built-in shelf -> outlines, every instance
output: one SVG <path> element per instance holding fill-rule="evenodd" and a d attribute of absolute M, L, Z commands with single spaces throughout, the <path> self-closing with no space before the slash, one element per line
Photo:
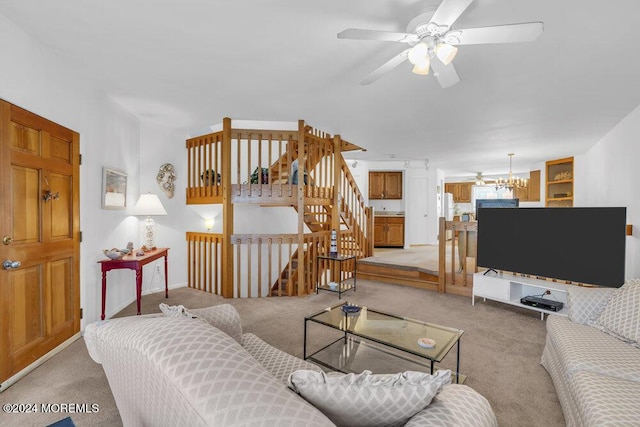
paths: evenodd
<path fill-rule="evenodd" d="M 540 312 L 542 321 L 545 314 L 555 314 L 563 316 L 568 316 L 567 297 L 567 290 L 569 285 L 562 283 L 520 276 L 514 274 L 504 273 L 496 273 L 491 271 L 486 274 L 482 272 L 475 273 L 473 279 L 472 305 L 475 305 L 475 298 L 479 297 L 496 301 L 530 310 Z M 526 305 L 521 303 L 520 299 L 526 296 L 542 296 L 546 299 L 562 302 L 564 306 L 561 310 L 556 312 Z M 545 294 L 548 290 L 549 294 Z"/>
<path fill-rule="evenodd" d="M 546 162 L 546 183 L 545 187 L 546 197 L 546 207 L 573 207 L 574 179 L 574 164 L 573 157 L 571 157 Z"/>

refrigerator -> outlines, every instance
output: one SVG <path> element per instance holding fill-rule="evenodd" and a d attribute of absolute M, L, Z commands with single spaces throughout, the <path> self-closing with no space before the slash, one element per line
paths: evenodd
<path fill-rule="evenodd" d="M 447 221 L 453 221 L 454 211 L 453 193 L 444 193 L 443 204 L 443 215 Z M 447 230 L 445 233 L 445 240 L 452 240 L 452 230 Z"/>
<path fill-rule="evenodd" d="M 453 220 L 454 213 L 454 209 L 453 194 L 451 193 L 444 193 L 443 208 L 443 215 L 447 221 L 449 221 Z"/>

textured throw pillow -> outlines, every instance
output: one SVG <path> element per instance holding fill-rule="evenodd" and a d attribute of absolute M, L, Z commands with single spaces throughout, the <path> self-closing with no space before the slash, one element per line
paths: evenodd
<path fill-rule="evenodd" d="M 567 293 L 568 319 L 576 323 L 585 324 L 590 324 L 596 321 L 606 306 L 612 296 L 617 292 L 617 288 L 590 288 L 578 286 L 569 286 Z"/>
<path fill-rule="evenodd" d="M 595 325 L 605 332 L 624 340 L 637 347 L 640 347 L 640 279 L 633 279 L 626 282 L 610 300 L 595 323 Z"/>
<path fill-rule="evenodd" d="M 369 371 L 365 371 L 360 374 L 325 373 L 306 370 L 298 370 L 289 375 L 288 386 L 321 411 L 337 425 L 354 427 L 375 425 L 394 426 L 404 425 L 409 419 L 428 405 L 442 386 L 451 382 L 451 370 L 442 370 L 433 375 L 411 371 L 395 374 L 373 374 Z"/>
<path fill-rule="evenodd" d="M 166 304 L 162 303 L 158 305 L 163 314 L 167 317 L 188 317 L 193 318 L 196 316 L 191 315 L 184 306 L 180 305 L 176 306 L 170 306 Z"/>

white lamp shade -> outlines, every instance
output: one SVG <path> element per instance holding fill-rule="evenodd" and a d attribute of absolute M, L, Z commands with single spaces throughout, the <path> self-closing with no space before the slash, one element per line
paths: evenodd
<path fill-rule="evenodd" d="M 408 57 L 409 60 L 412 64 L 416 65 L 423 62 L 425 58 L 428 58 L 428 46 L 424 43 L 419 43 L 409 50 Z"/>
<path fill-rule="evenodd" d="M 430 61 L 429 57 L 428 56 L 421 62 L 416 64 L 413 68 L 412 72 L 419 75 L 426 75 L 429 73 Z"/>
<path fill-rule="evenodd" d="M 166 211 L 157 195 L 152 193 L 148 193 L 146 194 L 141 194 L 133 210 L 133 215 L 146 216 L 167 215 Z"/>
<path fill-rule="evenodd" d="M 444 65 L 448 65 L 454 58 L 457 54 L 458 48 L 450 44 L 442 43 L 437 46 L 436 53 L 437 56 Z"/>

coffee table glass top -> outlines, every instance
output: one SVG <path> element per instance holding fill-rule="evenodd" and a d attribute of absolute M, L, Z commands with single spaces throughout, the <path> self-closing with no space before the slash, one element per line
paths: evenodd
<path fill-rule="evenodd" d="M 457 329 L 397 316 L 364 307 L 356 314 L 345 314 L 340 308 L 347 303 L 331 307 L 306 318 L 306 320 L 322 324 L 342 331 L 405 351 L 431 360 L 439 363 L 459 340 L 464 331 Z M 430 349 L 419 346 L 417 341 L 421 338 L 428 338 L 435 341 L 435 347 Z"/>

